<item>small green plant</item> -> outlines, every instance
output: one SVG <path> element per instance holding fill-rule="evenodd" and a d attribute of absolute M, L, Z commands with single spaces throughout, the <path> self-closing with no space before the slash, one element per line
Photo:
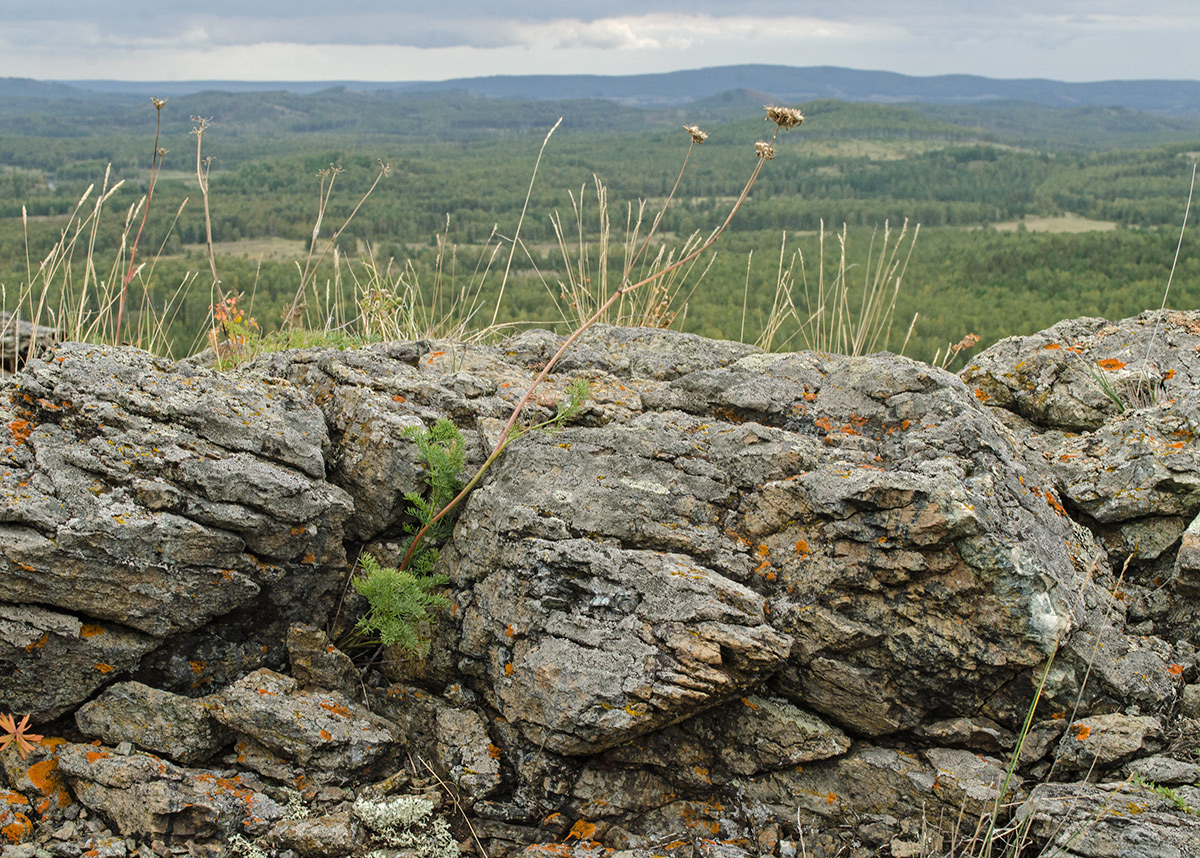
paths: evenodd
<path fill-rule="evenodd" d="M 447 582 L 446 576 L 421 574 L 389 567 L 383 567 L 371 554 L 363 553 L 358 561 L 363 574 L 352 579 L 352 586 L 368 600 L 369 610 L 356 624 L 355 631 L 361 636 L 378 640 L 384 646 L 398 645 L 410 652 L 419 652 L 420 639 L 417 631 L 419 624 L 432 618 L 434 611 L 448 607 L 449 600 L 435 591 Z M 435 550 L 427 549 L 425 556 Z"/>
<path fill-rule="evenodd" d="M 449 537 L 453 522 L 450 517 L 434 522 L 436 514 L 462 488 L 458 477 L 465 465 L 465 444 L 462 434 L 452 422 L 444 418 L 438 420 L 431 429 L 421 426 L 406 427 L 403 434 L 416 445 L 419 455 L 426 467 L 425 480 L 429 493 L 409 492 L 405 494 L 410 513 L 417 519 L 417 524 L 404 526 L 411 538 L 419 529 L 428 528 L 427 536 L 430 541 L 440 543 Z M 425 575 L 430 573 L 437 558 L 437 548 L 427 545 L 418 548 L 409 567 L 419 574 Z"/>
<path fill-rule="evenodd" d="M 1153 782 L 1139 775 L 1135 775 L 1132 780 L 1133 784 L 1157 795 L 1169 801 L 1186 814 L 1200 815 L 1190 804 L 1171 787 Z"/>
<path fill-rule="evenodd" d="M 358 635 L 378 640 L 384 646 L 398 645 L 410 652 L 418 652 L 420 643 L 417 629 L 420 623 L 431 618 L 434 611 L 448 606 L 448 599 L 434 591 L 448 582 L 445 576 L 432 574 L 439 554 L 436 545 L 449 537 L 453 522 L 450 516 L 433 522 L 436 512 L 461 488 L 458 476 L 465 464 L 465 443 L 461 432 L 448 419 L 440 419 L 431 427 L 411 426 L 403 434 L 415 444 L 426 469 L 427 494 L 414 491 L 404 494 L 416 523 L 405 524 L 411 551 L 417 530 L 428 528 L 429 542 L 418 546 L 406 568 L 383 567 L 372 555 L 364 553 L 358 560 L 362 575 L 354 578 L 351 585 L 369 601 L 369 612 L 359 620 L 355 628 Z"/>

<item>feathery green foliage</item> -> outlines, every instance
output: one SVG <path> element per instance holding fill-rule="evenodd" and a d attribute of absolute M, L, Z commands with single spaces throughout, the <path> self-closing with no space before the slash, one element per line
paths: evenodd
<path fill-rule="evenodd" d="M 449 537 L 453 526 L 453 517 L 448 516 L 434 522 L 434 517 L 455 495 L 462 487 L 458 477 L 465 465 L 465 448 L 463 436 L 451 421 L 444 418 L 438 420 L 433 427 L 415 426 L 405 428 L 403 435 L 414 442 L 426 467 L 425 481 L 428 487 L 428 494 L 409 492 L 405 494 L 410 513 L 417 519 L 417 524 L 406 524 L 405 529 L 410 535 L 409 543 L 420 528 L 430 526 L 424 538 L 439 543 Z M 418 547 L 408 568 L 420 574 L 430 574 L 439 553 L 436 547 L 424 545 Z"/>
<path fill-rule="evenodd" d="M 358 562 L 363 574 L 352 579 L 354 588 L 368 600 L 370 610 L 356 625 L 356 633 L 366 637 L 375 637 L 385 646 L 398 645 L 411 653 L 419 650 L 418 624 L 431 618 L 434 611 L 449 606 L 449 600 L 434 591 L 448 582 L 446 576 L 432 574 L 439 554 L 435 545 L 422 545 L 414 552 L 412 562 L 404 569 L 382 566 L 371 554 L 363 553 Z M 450 515 L 433 523 L 434 516 L 460 488 L 458 476 L 465 464 L 465 446 L 462 434 L 449 420 L 440 419 L 432 427 L 416 426 L 406 428 L 404 435 L 413 441 L 426 468 L 425 480 L 429 493 L 409 492 L 404 496 L 417 523 L 404 525 L 411 545 L 413 534 L 429 525 L 427 536 L 433 541 L 440 542 L 449 536 L 453 521 Z"/>
<path fill-rule="evenodd" d="M 353 580 L 352 585 L 369 601 L 369 611 L 357 622 L 356 631 L 365 636 L 378 636 L 379 642 L 386 646 L 399 645 L 408 651 L 417 652 L 420 643 L 417 631 L 418 624 L 431 618 L 434 611 L 449 606 L 449 599 L 433 591 L 448 581 L 445 576 L 427 575 L 389 567 L 382 567 L 372 555 L 364 553 L 358 561 L 364 575 Z"/>

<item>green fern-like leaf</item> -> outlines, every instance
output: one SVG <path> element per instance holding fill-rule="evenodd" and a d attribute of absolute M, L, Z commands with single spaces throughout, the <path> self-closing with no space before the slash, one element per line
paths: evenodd
<path fill-rule="evenodd" d="M 357 631 L 365 636 L 378 638 L 385 646 L 398 645 L 411 652 L 417 651 L 420 643 L 417 628 L 420 623 L 431 618 L 435 610 L 448 607 L 450 601 L 434 591 L 449 580 L 444 576 L 423 574 L 381 566 L 373 556 L 364 553 L 360 559 L 360 566 L 363 574 L 352 581 L 354 588 L 367 599 L 370 607 L 367 614 L 361 618 L 356 626 Z"/>

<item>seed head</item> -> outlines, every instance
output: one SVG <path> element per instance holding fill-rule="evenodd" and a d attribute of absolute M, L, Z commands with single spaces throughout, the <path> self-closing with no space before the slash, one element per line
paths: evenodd
<path fill-rule="evenodd" d="M 694 125 L 684 125 L 683 129 L 689 133 L 694 143 L 701 144 L 707 140 L 708 134 Z"/>
<path fill-rule="evenodd" d="M 152 103 L 156 110 L 160 111 L 166 103 L 168 99 L 160 99 L 156 97 L 151 97 Z"/>
<path fill-rule="evenodd" d="M 771 160 L 773 159 L 775 152 L 774 147 L 769 143 L 765 141 L 758 141 L 755 145 L 755 153 L 760 159 Z"/>
<path fill-rule="evenodd" d="M 774 122 L 781 130 L 788 130 L 801 125 L 804 120 L 804 116 L 798 108 L 781 107 L 773 105 L 764 105 L 767 121 Z"/>

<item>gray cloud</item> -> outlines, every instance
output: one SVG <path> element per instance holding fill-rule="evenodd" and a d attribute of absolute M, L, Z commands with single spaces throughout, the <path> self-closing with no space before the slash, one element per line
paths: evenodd
<path fill-rule="evenodd" d="M 472 74 L 588 71 L 603 56 L 608 72 L 645 71 L 745 62 L 765 62 L 798 65 L 831 64 L 929 74 L 959 71 L 1005 77 L 1057 77 L 1074 80 L 1119 77 L 1200 77 L 1200 60 L 1194 46 L 1200 38 L 1200 14 L 1193 0 L 1135 4 L 1122 0 L 1019 0 L 985 5 L 957 0 L 846 0 L 838 4 L 805 0 L 631 0 L 532 2 L 359 0 L 339 7 L 324 0 L 208 0 L 200 5 L 141 0 L 5 0 L 5 27 L 0 32 L 0 75 L 47 77 L 299 77 L 401 79 Z M 215 64 L 222 74 L 203 73 Z"/>

